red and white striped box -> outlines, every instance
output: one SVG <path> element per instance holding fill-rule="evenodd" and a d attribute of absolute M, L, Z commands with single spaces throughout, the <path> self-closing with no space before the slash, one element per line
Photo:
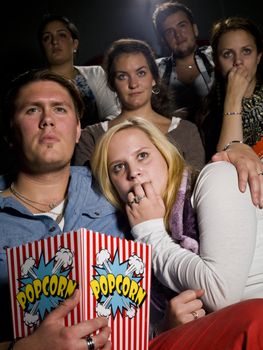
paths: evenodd
<path fill-rule="evenodd" d="M 14 337 L 23 337 L 31 333 L 49 313 L 74 292 L 77 287 L 80 291 L 80 303 L 65 319 L 65 324 L 69 326 L 78 322 L 100 316 L 107 316 L 112 329 L 111 335 L 112 349 L 117 350 L 148 350 L 150 299 L 151 267 L 151 246 L 141 243 L 118 238 L 85 229 L 80 229 L 50 238 L 7 249 L 7 255 L 12 308 Z"/>

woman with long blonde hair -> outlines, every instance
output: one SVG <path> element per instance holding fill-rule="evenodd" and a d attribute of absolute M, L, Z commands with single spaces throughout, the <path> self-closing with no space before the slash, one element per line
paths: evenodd
<path fill-rule="evenodd" d="M 109 201 L 126 212 L 135 239 L 153 245 L 153 268 L 155 276 L 163 285 L 176 293 L 180 293 L 187 289 L 204 291 L 202 298 L 206 312 L 214 311 L 244 299 L 249 299 L 263 296 L 263 260 L 262 256 L 263 230 L 263 212 L 252 204 L 249 188 L 243 193 L 239 192 L 235 166 L 226 162 L 210 163 L 199 174 L 193 189 L 193 177 L 177 150 L 170 144 L 156 127 L 141 118 L 135 117 L 111 128 L 102 138 L 95 149 L 91 163 L 92 169 L 102 191 Z M 160 311 L 164 305 L 160 305 L 161 301 L 172 296 L 158 285 L 158 289 L 153 288 L 154 306 Z M 195 318 L 204 315 L 202 305 L 190 312 Z"/>

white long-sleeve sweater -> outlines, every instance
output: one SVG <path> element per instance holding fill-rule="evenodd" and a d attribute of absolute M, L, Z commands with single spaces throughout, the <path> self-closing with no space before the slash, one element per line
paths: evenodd
<path fill-rule="evenodd" d="M 263 297 L 263 209 L 256 208 L 252 203 L 249 188 L 243 193 L 239 192 L 236 170 L 233 165 L 225 162 L 210 163 L 203 169 L 198 178 L 191 200 L 197 214 L 200 237 L 200 256 L 180 247 L 166 232 L 162 219 L 149 220 L 133 227 L 132 232 L 135 239 L 152 245 L 153 251 L 153 267 L 156 277 L 165 285 L 178 292 L 188 289 L 197 289 L 202 288 L 206 291 L 203 300 L 208 311 L 216 310 L 240 300 L 258 297 Z"/>

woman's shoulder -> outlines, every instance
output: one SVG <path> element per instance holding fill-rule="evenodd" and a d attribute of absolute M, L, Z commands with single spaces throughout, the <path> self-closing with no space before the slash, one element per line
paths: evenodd
<path fill-rule="evenodd" d="M 96 124 L 90 125 L 81 130 L 81 136 L 78 143 L 76 145 L 74 153 L 72 160 L 72 164 L 75 165 L 83 165 L 87 163 L 90 160 L 96 144 L 98 140 L 105 132 L 102 126 L 102 123 L 98 123 Z"/>
<path fill-rule="evenodd" d="M 103 122 L 102 122 L 86 126 L 81 132 L 81 136 L 79 142 L 80 144 L 84 142 L 86 147 L 87 146 L 87 142 L 88 144 L 92 138 L 92 145 L 96 140 L 96 139 L 105 133 L 105 131 L 103 127 Z"/>
<path fill-rule="evenodd" d="M 234 165 L 228 162 L 222 161 L 214 162 L 209 163 L 203 167 L 198 176 L 195 186 L 196 189 L 204 187 L 211 189 L 215 187 L 219 189 L 229 187 L 238 189 L 238 178 L 237 171 Z"/>
<path fill-rule="evenodd" d="M 100 123 L 96 123 L 91 125 L 86 126 L 84 129 L 82 129 L 81 133 L 92 133 L 94 132 L 103 130 L 103 122 L 98 122 Z"/>
<path fill-rule="evenodd" d="M 262 103 L 263 97 L 263 84 L 262 84 L 260 85 L 259 85 L 255 91 L 255 93 L 258 97 L 258 98 Z"/>
<path fill-rule="evenodd" d="M 189 120 L 181 119 L 180 122 L 180 127 L 185 129 L 198 130 L 198 129 L 197 125 L 190 121 Z"/>
<path fill-rule="evenodd" d="M 217 161 L 215 162 L 211 162 L 205 165 L 203 169 L 201 171 L 199 175 L 199 177 L 203 176 L 206 174 L 213 174 L 211 173 L 220 174 L 217 176 L 222 176 L 222 174 L 226 174 L 226 176 L 230 175 L 231 174 L 235 174 L 237 177 L 237 172 L 235 167 L 232 163 L 224 161 Z"/>
<path fill-rule="evenodd" d="M 175 137 L 181 137 L 185 139 L 186 140 L 188 136 L 194 137 L 194 135 L 197 135 L 199 139 L 200 137 L 199 132 L 197 127 L 193 122 L 176 117 L 172 117 L 170 125 L 168 132 L 168 136 Z"/>
<path fill-rule="evenodd" d="M 87 78 L 98 77 L 105 77 L 105 72 L 102 66 L 96 65 L 92 65 L 94 66 L 75 66 L 75 67 L 80 73 L 81 74 Z"/>

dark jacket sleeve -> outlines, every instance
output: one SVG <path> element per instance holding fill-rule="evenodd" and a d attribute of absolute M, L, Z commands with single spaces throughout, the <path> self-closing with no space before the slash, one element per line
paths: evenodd
<path fill-rule="evenodd" d="M 170 142 L 174 144 L 179 150 L 184 158 L 186 163 L 198 170 L 201 170 L 205 164 L 205 152 L 197 126 L 193 123 L 189 121 L 185 120 L 181 120 L 177 128 L 169 132 L 167 136 Z"/>
<path fill-rule="evenodd" d="M 101 136 L 102 136 L 104 132 L 100 124 L 93 124 L 95 125 L 88 126 L 81 131 L 81 136 L 79 142 L 76 144 L 74 154 L 72 160 L 72 165 L 87 165 L 92 156 L 96 143 Z"/>

